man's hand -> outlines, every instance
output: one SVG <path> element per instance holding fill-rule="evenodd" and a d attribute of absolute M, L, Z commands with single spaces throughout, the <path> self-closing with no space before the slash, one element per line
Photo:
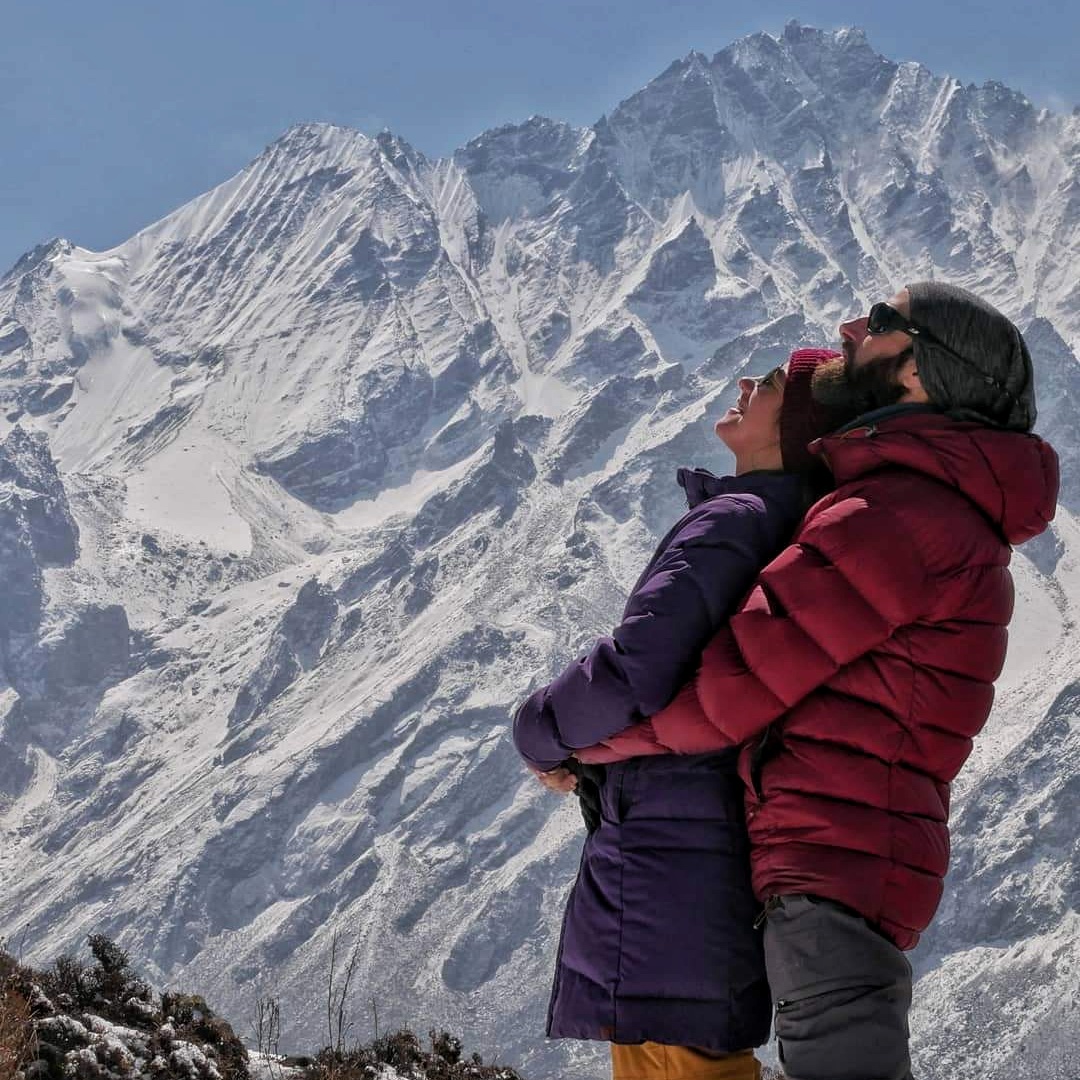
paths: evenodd
<path fill-rule="evenodd" d="M 546 788 L 556 793 L 563 794 L 569 794 L 577 788 L 578 777 L 568 769 L 562 766 L 545 772 L 529 765 L 530 770 Z"/>

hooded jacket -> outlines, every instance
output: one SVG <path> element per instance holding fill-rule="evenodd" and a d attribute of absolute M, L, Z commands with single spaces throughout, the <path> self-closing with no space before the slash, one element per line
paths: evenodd
<path fill-rule="evenodd" d="M 599 789 L 599 826 L 588 835 L 563 923 L 547 1027 L 548 1035 L 632 1043 L 646 1040 L 729 1051 L 759 1044 L 768 1037 L 771 1008 L 759 933 L 752 928 L 757 909 L 750 881 L 749 850 L 736 751 L 625 761 L 609 767 Z M 804 510 L 803 481 L 793 474 L 754 473 L 720 479 L 703 470 L 679 470 L 690 508 L 665 536 L 631 592 L 620 626 L 519 707 L 513 733 L 520 753 L 537 767 L 551 768 L 575 749 L 628 726 L 668 704 L 697 667 L 703 647 L 735 609 L 760 570 L 789 540 Z"/>
<path fill-rule="evenodd" d="M 765 568 L 739 610 L 705 648 L 697 675 L 661 713 L 578 756 L 598 762 L 654 753 L 700 753 L 739 743 L 757 898 L 804 892 L 831 899 L 855 909 L 904 949 L 913 948 L 939 905 L 949 857 L 949 789 L 992 709 L 993 683 L 1002 670 L 1013 603 L 1009 547 L 1040 534 L 1053 517 L 1058 489 L 1057 456 L 1040 438 L 956 420 L 922 407 L 898 407 L 868 415 L 850 429 L 815 443 L 833 472 L 838 487 L 810 510 L 791 544 Z"/>

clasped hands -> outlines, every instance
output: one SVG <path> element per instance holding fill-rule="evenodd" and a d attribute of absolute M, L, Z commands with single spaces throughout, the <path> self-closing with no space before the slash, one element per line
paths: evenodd
<path fill-rule="evenodd" d="M 576 790 L 579 778 L 568 768 L 564 766 L 559 766 L 552 770 L 542 771 L 531 765 L 527 765 L 529 769 L 548 790 L 561 794 L 568 794 Z"/>

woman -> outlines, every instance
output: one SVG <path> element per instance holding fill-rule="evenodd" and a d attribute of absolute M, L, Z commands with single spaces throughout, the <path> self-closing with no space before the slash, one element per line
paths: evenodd
<path fill-rule="evenodd" d="M 586 840 L 576 883 L 567 902 L 546 1034 L 611 1042 L 614 1080 L 649 1078 L 757 1079 L 761 1069 L 751 1049 L 767 1040 L 771 1008 L 750 881 L 741 787 L 733 750 L 705 755 L 639 758 L 613 764 L 599 775 L 599 821 Z M 717 422 L 714 430 L 735 456 L 735 476 L 719 478 L 702 469 L 678 470 L 690 509 L 665 536 L 631 593 L 620 627 L 518 707 L 513 736 L 520 753 L 548 787 L 565 792 L 577 787 L 572 751 L 594 745 L 663 708 L 696 670 L 701 651 L 748 590 L 759 570 L 786 545 L 824 473 L 806 445 L 849 418 L 814 403 L 809 389 L 815 368 L 838 354 L 822 350 L 798 350 L 787 364 L 760 378 L 740 378 L 738 400 Z"/>

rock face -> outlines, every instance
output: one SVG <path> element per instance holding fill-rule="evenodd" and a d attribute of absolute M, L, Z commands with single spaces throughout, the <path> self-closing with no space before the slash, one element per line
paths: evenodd
<path fill-rule="evenodd" d="M 34 634 L 41 622 L 44 594 L 42 569 L 70 565 L 77 559 L 79 534 L 46 437 L 43 433 L 32 434 L 16 426 L 0 444 L 0 579 L 4 584 L 4 602 L 0 607 L 0 668 L 11 682 L 14 674 L 8 668 L 13 637 Z"/>
<path fill-rule="evenodd" d="M 66 691 L 93 686 L 107 679 L 120 679 L 128 675 L 131 656 L 129 623 L 124 609 L 120 604 L 103 605 L 88 605 L 66 611 L 63 622 L 53 627 L 41 641 L 41 697 L 49 699 L 58 697 Z"/>
<path fill-rule="evenodd" d="M 282 615 L 262 661 L 240 689 L 228 718 L 230 728 L 243 725 L 262 713 L 271 702 L 282 694 L 301 673 L 316 667 L 339 608 L 334 595 L 313 578 L 300 589 L 292 605 Z"/>
<path fill-rule="evenodd" d="M 25 522 L 36 561 L 40 567 L 71 565 L 78 553 L 78 534 L 55 463 L 50 453 L 47 439 L 42 433 L 32 434 L 16 426 L 0 445 L 0 481 L 10 513 L 18 513 Z"/>
<path fill-rule="evenodd" d="M 41 666 L 44 653 L 38 644 L 45 602 L 44 568 L 70 565 L 77 558 L 79 534 L 45 436 L 14 428 L 0 444 L 0 588 L 4 589 L 0 610 L 0 805 L 25 789 L 33 774 L 31 740 L 26 711 L 27 700 L 39 696 Z"/>
<path fill-rule="evenodd" d="M 0 282 L 0 937 L 73 948 L 90 929 L 115 935 L 158 982 L 213 986 L 222 1008 L 242 1016 L 263 979 L 279 988 L 286 1018 L 322 1015 L 314 995 L 336 931 L 356 946 L 362 981 L 391 1024 L 421 1017 L 506 1052 L 534 1079 L 596 1075 L 603 1048 L 543 1043 L 541 1031 L 562 906 L 581 843 L 575 807 L 555 804 L 520 768 L 507 736 L 511 708 L 613 623 L 646 557 L 684 505 L 676 466 L 729 467 L 710 430 L 740 374 L 766 372 L 796 346 L 834 342 L 836 323 L 907 281 L 941 276 L 987 295 L 1026 330 L 1036 366 L 1041 429 L 1062 452 L 1064 504 L 1051 532 L 1016 555 L 1017 617 L 994 717 L 954 790 L 955 864 L 939 927 L 920 951 L 915 1036 L 920 1076 L 943 1080 L 960 1069 L 958 1046 L 993 1080 L 1012 1080 L 1021 1054 L 1076 1054 L 1076 1029 L 1063 1010 L 1075 988 L 1077 851 L 1061 815 L 1077 773 L 1070 733 L 1080 586 L 1076 411 L 1080 333 L 1080 118 L 1050 114 L 998 83 L 977 87 L 878 55 L 859 31 L 824 32 L 792 23 L 778 36 L 754 34 L 709 57 L 693 52 L 587 129 L 539 117 L 481 134 L 446 161 L 430 161 L 399 138 L 315 123 L 293 127 L 238 174 L 105 255 L 57 239 L 24 256 Z M 315 1041 L 298 1019 L 283 1035 L 291 1047 Z"/>

